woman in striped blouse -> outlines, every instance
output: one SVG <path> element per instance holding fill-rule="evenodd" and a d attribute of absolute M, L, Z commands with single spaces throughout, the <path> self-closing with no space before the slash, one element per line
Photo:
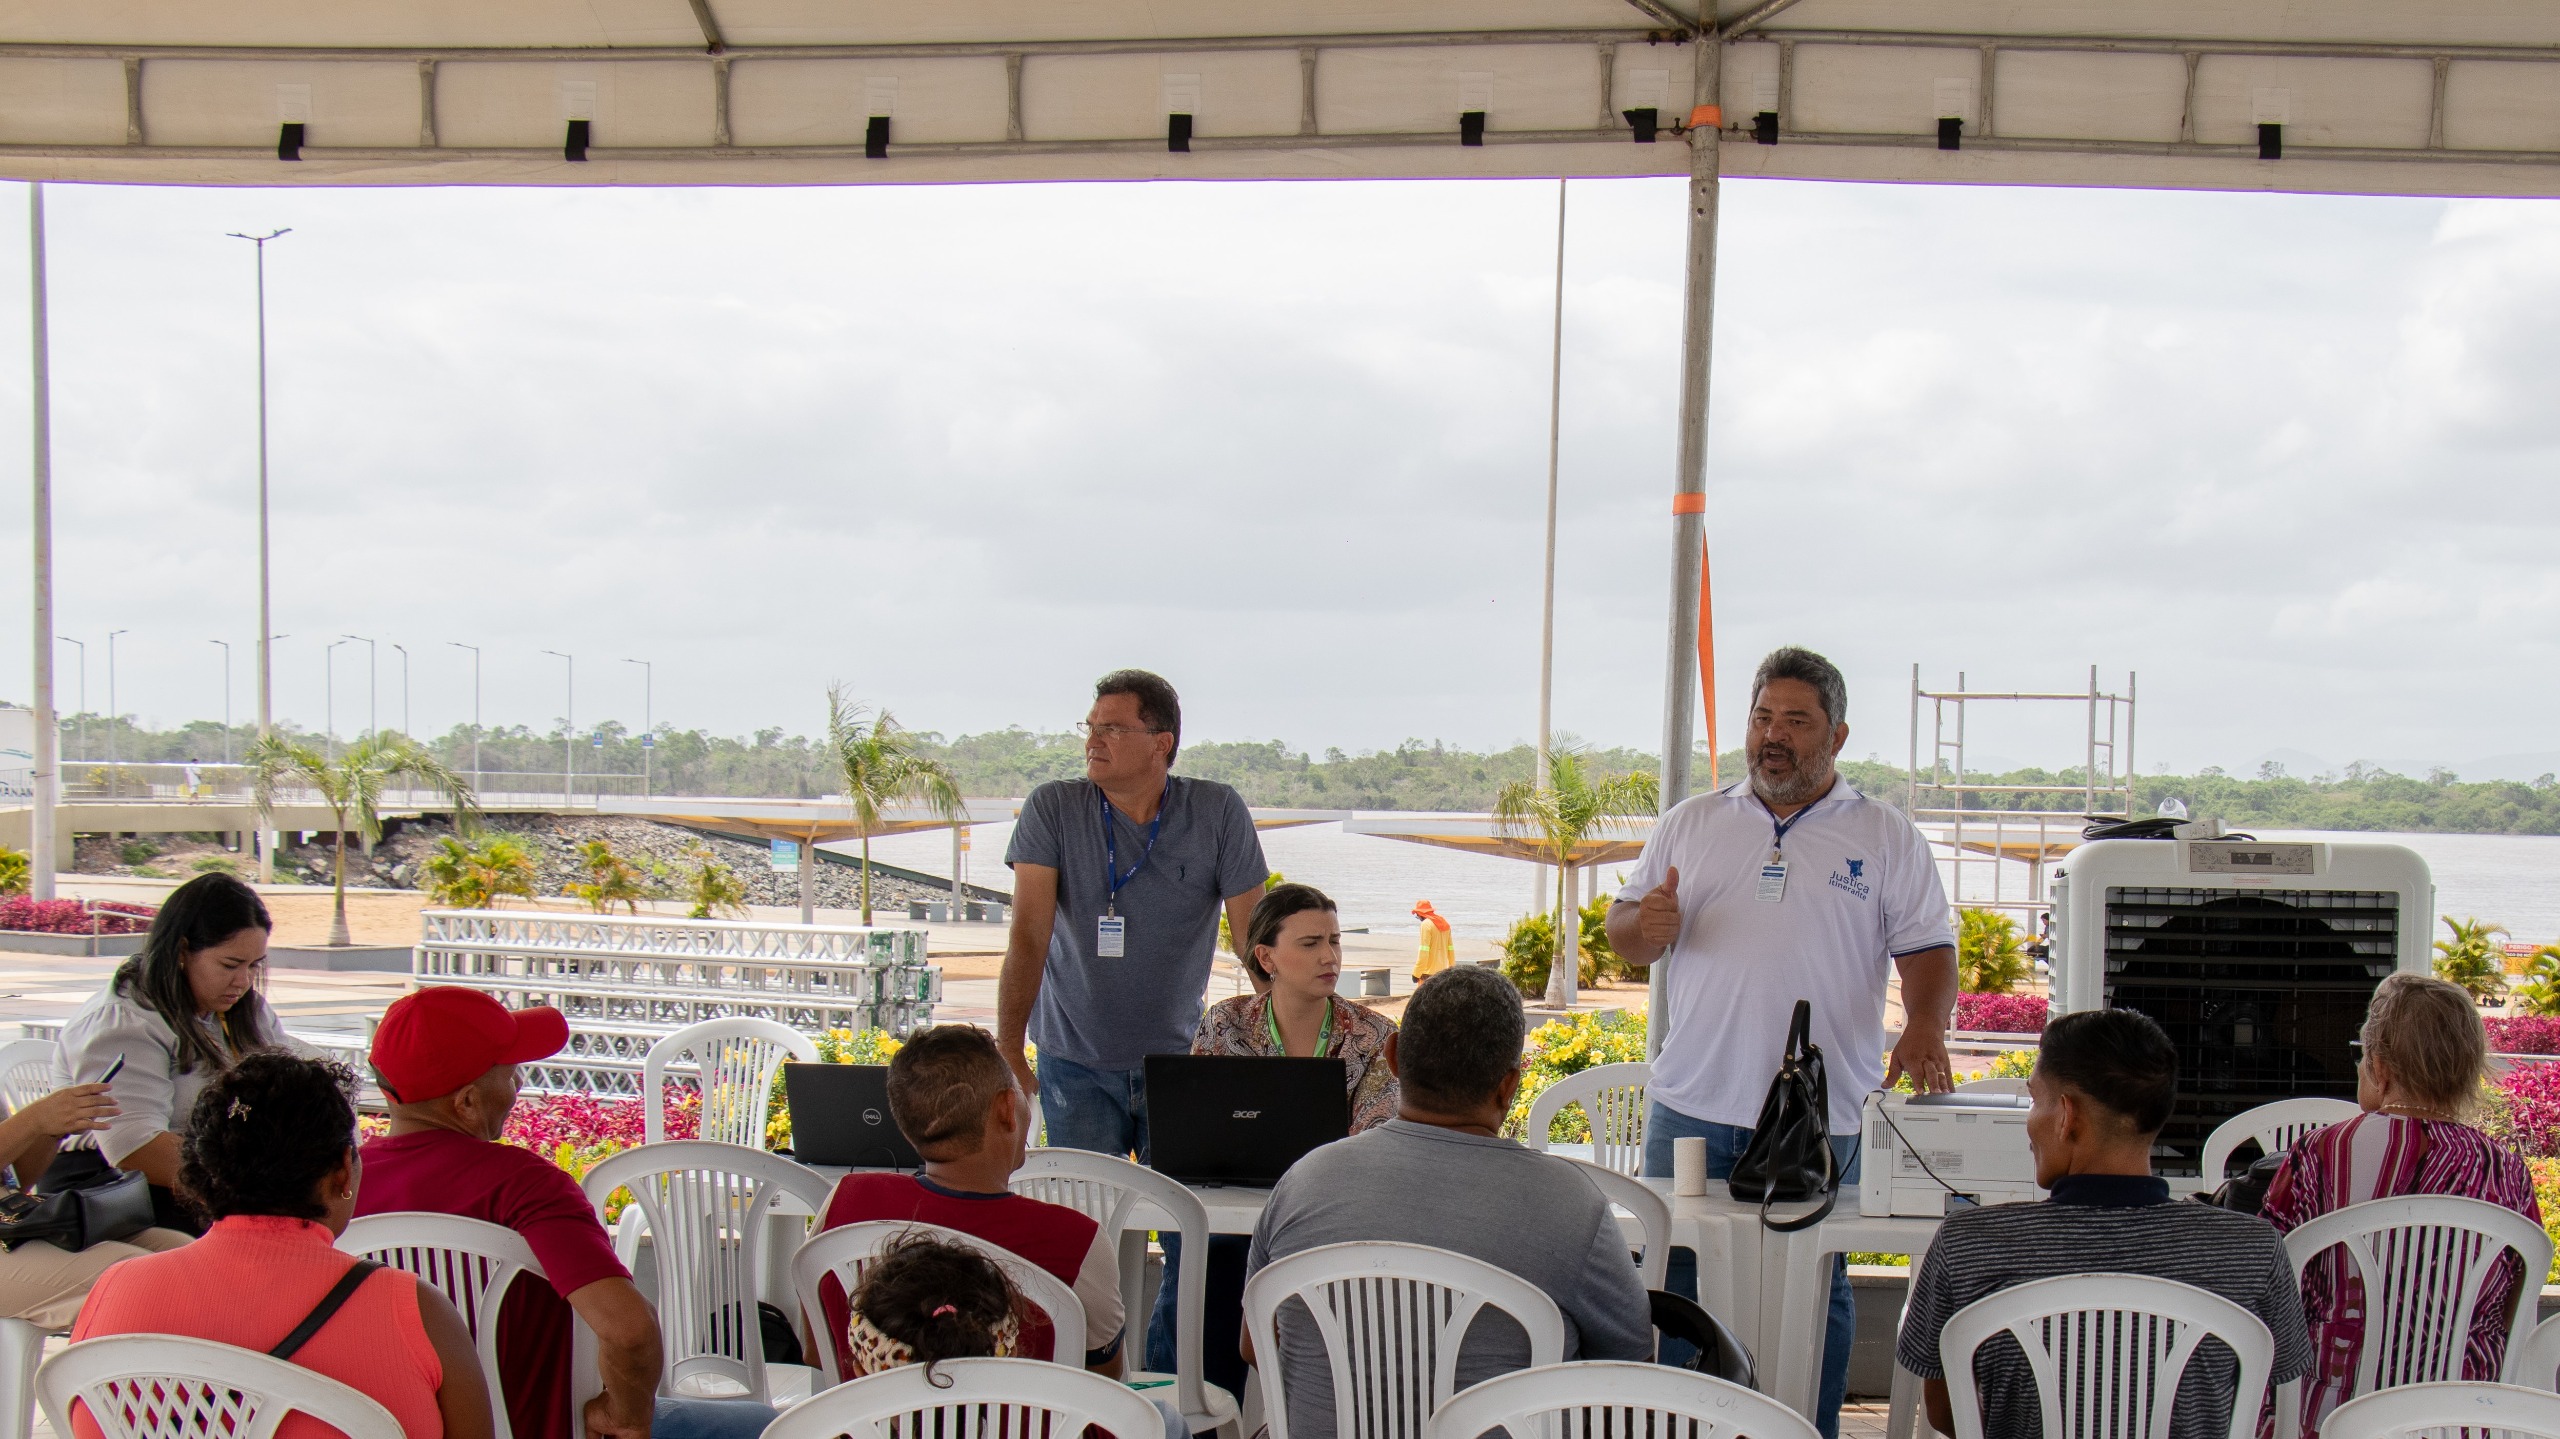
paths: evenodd
<path fill-rule="evenodd" d="M 2270 1185 L 2262 1213 L 2281 1232 L 2289 1232 L 2320 1215 L 2368 1200 L 2411 1195 L 2445 1195 L 2487 1201 L 2542 1221 L 2525 1161 L 2470 1124 L 2489 1062 L 2485 1029 L 2470 996 L 2452 983 L 2400 972 L 2377 987 L 2362 1031 L 2357 1102 L 2366 1113 L 2304 1136 L 2286 1156 Z M 2332 1248 L 2306 1269 L 2301 1287 L 2315 1362 L 2303 1400 L 2303 1436 L 2310 1439 L 2331 1409 L 2353 1396 L 2365 1311 L 2360 1282 L 2349 1273 L 2344 1249 Z M 2465 1347 L 2461 1378 L 2494 1381 L 2499 1377 L 2512 1306 L 2518 1299 L 2522 1265 L 2509 1253 L 2490 1271 Z M 2538 1291 L 2538 1284 L 2522 1290 L 2525 1303 Z"/>

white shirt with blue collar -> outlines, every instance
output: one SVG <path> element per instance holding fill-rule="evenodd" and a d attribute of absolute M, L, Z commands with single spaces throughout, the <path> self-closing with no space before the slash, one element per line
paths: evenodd
<path fill-rule="evenodd" d="M 1832 1134 L 1856 1134 L 1865 1095 L 1883 1082 L 1885 990 L 1895 958 L 1954 944 L 1948 900 L 1927 842 L 1902 812 L 1858 793 L 1844 780 L 1781 825 L 1745 781 L 1679 803 L 1654 829 L 1618 899 L 1641 900 L 1676 866 L 1683 924 L 1677 941 L 1659 961 L 1662 1050 L 1654 1060 L 1649 1097 L 1690 1118 L 1745 1127 L 1753 1125 L 1781 1059 L 1795 1002 L 1812 1001 L 1812 1039 L 1824 1051 Z M 1765 874 L 1774 853 L 1784 857 L 1784 883 L 1774 888 Z"/>

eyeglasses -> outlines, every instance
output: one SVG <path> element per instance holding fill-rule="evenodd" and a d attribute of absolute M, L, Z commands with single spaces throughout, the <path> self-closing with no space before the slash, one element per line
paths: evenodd
<path fill-rule="evenodd" d="M 1084 738 L 1100 738 L 1115 743 L 1123 739 L 1139 735 L 1163 733 L 1163 730 L 1143 726 L 1135 727 L 1112 724 L 1094 725 L 1088 722 L 1077 722 L 1074 727 L 1075 734 Z"/>

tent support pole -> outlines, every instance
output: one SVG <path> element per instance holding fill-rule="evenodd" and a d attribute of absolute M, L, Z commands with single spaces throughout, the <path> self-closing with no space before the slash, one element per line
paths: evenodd
<path fill-rule="evenodd" d="M 1690 794 L 1702 631 L 1701 599 L 1706 560 L 1703 500 L 1705 483 L 1720 190 L 1720 127 L 1711 125 L 1690 129 L 1691 165 L 1677 464 L 1672 505 L 1673 553 L 1659 805 L 1666 812 Z M 1693 104 L 1715 106 L 1720 98 L 1721 37 L 1709 35 L 1697 49 Z M 1658 968 L 1649 972 L 1647 1055 L 1659 1052 L 1662 994 Z"/>
<path fill-rule="evenodd" d="M 59 725 L 55 710 L 53 657 L 56 644 L 53 615 L 49 353 L 44 205 L 44 185 L 30 185 L 30 212 L 33 482 L 33 627 L 32 644 L 34 693 L 31 816 L 28 892 L 33 900 L 55 898 Z"/>

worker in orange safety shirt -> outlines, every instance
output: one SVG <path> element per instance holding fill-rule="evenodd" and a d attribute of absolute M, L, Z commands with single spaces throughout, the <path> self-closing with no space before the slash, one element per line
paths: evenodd
<path fill-rule="evenodd" d="M 1420 922 L 1417 960 L 1411 976 L 1417 983 L 1430 975 L 1452 967 L 1454 963 L 1454 947 L 1450 922 L 1436 911 L 1430 900 L 1418 900 L 1411 914 Z"/>

